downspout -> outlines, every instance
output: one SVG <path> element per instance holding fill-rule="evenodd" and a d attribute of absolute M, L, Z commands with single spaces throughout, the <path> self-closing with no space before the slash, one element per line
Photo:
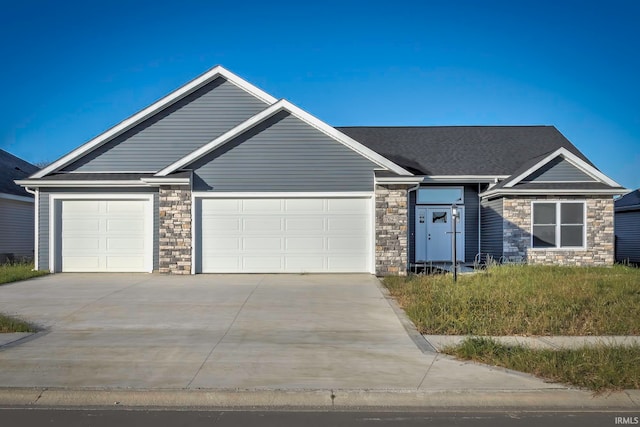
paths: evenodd
<path fill-rule="evenodd" d="M 410 230 L 412 229 L 411 224 L 407 224 L 407 265 L 406 269 L 408 273 L 411 271 L 411 266 L 410 262 L 411 256 L 411 251 L 413 250 L 410 245 L 411 240 L 410 235 Z M 411 193 L 419 189 L 421 184 L 420 183 L 412 187 L 407 190 L 407 219 L 409 218 L 410 214 L 409 210 L 411 206 L 410 203 L 410 197 Z M 415 246 L 415 241 L 414 244 Z"/>
<path fill-rule="evenodd" d="M 24 187 L 25 191 L 30 194 L 34 195 L 34 270 L 38 270 L 38 239 L 39 235 L 38 231 L 39 223 L 39 190 L 33 190 L 27 187 Z"/>
<path fill-rule="evenodd" d="M 481 200 L 480 196 L 481 188 L 481 184 L 482 183 L 478 182 L 478 253 L 481 253 L 481 226 L 482 222 L 481 213 Z"/>

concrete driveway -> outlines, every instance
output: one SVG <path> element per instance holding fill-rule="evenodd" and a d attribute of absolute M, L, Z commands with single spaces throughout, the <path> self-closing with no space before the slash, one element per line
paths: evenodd
<path fill-rule="evenodd" d="M 0 287 L 0 312 L 16 315 L 41 325 L 46 330 L 25 340 L 0 347 L 0 386 L 14 387 L 132 388 L 139 389 L 301 389 L 415 390 L 531 390 L 557 387 L 527 376 L 458 361 L 432 353 L 423 353 L 411 339 L 380 289 L 376 278 L 368 275 L 203 275 L 179 277 L 150 274 L 58 274 Z"/>

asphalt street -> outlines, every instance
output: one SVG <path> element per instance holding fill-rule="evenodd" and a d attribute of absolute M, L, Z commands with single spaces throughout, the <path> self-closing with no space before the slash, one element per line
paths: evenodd
<path fill-rule="evenodd" d="M 358 412 L 354 411 L 342 412 L 324 412 L 302 411 L 291 412 L 271 411 L 237 411 L 217 410 L 203 411 L 181 410 L 128 410 L 44 409 L 4 408 L 0 411 L 1 425 L 28 427 L 44 426 L 87 427 L 136 427 L 140 426 L 169 427 L 181 426 L 204 427 L 236 427 L 241 426 L 264 427 L 343 427 L 350 426 L 403 427 L 446 427 L 455 426 L 496 427 L 516 426 L 525 427 L 543 426 L 548 427 L 596 427 L 622 425 L 637 425 L 640 413 L 619 411 L 607 412 L 532 412 L 515 410 L 507 412 L 383 412 Z"/>

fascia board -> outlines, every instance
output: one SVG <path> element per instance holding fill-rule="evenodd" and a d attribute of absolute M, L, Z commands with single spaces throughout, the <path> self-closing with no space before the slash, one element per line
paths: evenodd
<path fill-rule="evenodd" d="M 15 182 L 22 187 L 46 188 L 49 187 L 144 187 L 150 185 L 138 180 L 89 180 L 85 181 L 69 180 L 62 180 L 56 181 L 48 180 L 44 181 L 40 180 L 21 180 Z"/>
<path fill-rule="evenodd" d="M 623 194 L 628 190 L 624 189 L 600 189 L 596 190 L 574 189 L 503 189 L 485 191 L 478 196 L 482 197 L 486 197 L 508 195 L 545 195 L 549 194 L 566 195 L 611 195 L 611 196 Z"/>
<path fill-rule="evenodd" d="M 563 147 L 561 147 L 550 154 L 525 171 L 515 177 L 510 179 L 508 183 L 504 185 L 504 188 L 511 188 L 522 181 L 525 178 L 552 160 L 560 156 L 567 160 L 574 166 L 598 181 L 614 187 L 620 187 L 619 184 L 596 169 Z"/>
<path fill-rule="evenodd" d="M 409 176 L 414 176 L 411 173 L 354 140 L 287 101 L 282 99 L 229 131 L 158 172 L 155 176 L 165 176 L 197 160 L 267 119 L 280 111 L 286 111 L 306 123 L 346 146 L 384 169 L 392 171 L 400 175 Z"/>
<path fill-rule="evenodd" d="M 216 66 L 210 70 L 162 98 L 156 102 L 128 118 L 69 153 L 38 172 L 31 176 L 31 178 L 40 178 L 63 167 L 76 160 L 118 135 L 133 127 L 186 96 L 196 90 L 219 77 L 223 77 L 237 86 L 260 99 L 267 104 L 272 104 L 276 102 L 275 98 L 234 74 L 220 66 Z"/>

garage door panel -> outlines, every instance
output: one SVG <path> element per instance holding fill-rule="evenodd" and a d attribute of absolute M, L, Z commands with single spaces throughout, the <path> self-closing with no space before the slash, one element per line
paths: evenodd
<path fill-rule="evenodd" d="M 285 201 L 285 208 L 286 212 L 293 213 L 324 212 L 325 200 L 323 199 L 290 199 Z"/>
<path fill-rule="evenodd" d="M 208 217 L 203 219 L 203 230 L 207 230 L 210 235 L 217 235 L 221 232 L 226 232 L 241 231 L 241 221 L 236 218 L 216 218 Z"/>
<path fill-rule="evenodd" d="M 131 203 L 128 201 L 106 201 L 105 204 L 106 209 L 105 209 L 108 214 L 125 216 L 132 215 L 140 215 L 144 214 L 145 206 L 139 203 Z"/>
<path fill-rule="evenodd" d="M 346 217 L 328 218 L 328 227 L 329 231 L 343 231 L 351 233 L 357 233 L 359 234 L 366 231 L 368 228 L 368 224 L 360 218 L 355 216 L 351 217 Z"/>
<path fill-rule="evenodd" d="M 309 236 L 305 237 L 290 237 L 286 238 L 285 244 L 285 248 L 289 251 L 295 251 L 299 252 L 304 251 L 323 251 L 325 248 L 325 238 L 321 237 L 312 237 Z"/>
<path fill-rule="evenodd" d="M 145 249 L 145 244 L 144 239 L 130 237 L 128 238 L 106 238 L 106 244 L 107 250 L 112 251 L 118 251 L 130 253 L 137 253 Z"/>
<path fill-rule="evenodd" d="M 109 233 L 116 233 L 129 234 L 144 235 L 144 226 L 145 222 L 144 219 L 128 219 L 124 218 L 122 219 L 114 219 L 106 220 L 106 231 Z"/>
<path fill-rule="evenodd" d="M 78 235 L 98 233 L 100 232 L 100 220 L 98 219 L 92 220 L 88 219 L 75 218 L 71 219 L 63 219 L 62 223 L 63 231 L 64 235 Z"/>
<path fill-rule="evenodd" d="M 265 251 L 272 250 L 282 250 L 282 239 L 279 237 L 243 237 L 243 248 L 250 251 L 253 250 Z"/>
<path fill-rule="evenodd" d="M 325 270 L 324 260 L 318 257 L 300 256 L 288 256 L 285 261 L 285 269 L 289 271 L 310 272 L 320 271 Z"/>
<path fill-rule="evenodd" d="M 265 233 L 278 232 L 278 233 L 282 231 L 282 222 L 280 217 L 250 217 L 243 220 L 243 225 L 242 230 L 245 232 L 256 232 L 264 234 Z"/>
<path fill-rule="evenodd" d="M 65 252 L 90 250 L 98 250 L 100 247 L 100 243 L 99 239 L 93 238 L 83 237 L 85 238 L 77 237 L 66 237 L 65 240 L 65 247 L 64 245 Z"/>
<path fill-rule="evenodd" d="M 300 217 L 296 218 L 289 218 L 285 219 L 285 231 L 301 231 L 306 233 L 309 232 L 322 232 L 325 227 L 325 220 L 323 217 L 309 218 L 305 218 Z"/>
<path fill-rule="evenodd" d="M 99 271 L 100 265 L 100 258 L 96 256 L 91 257 L 85 256 L 65 256 L 62 261 L 62 271 L 88 272 Z"/>
<path fill-rule="evenodd" d="M 144 259 L 136 257 L 110 256 L 106 258 L 106 268 L 113 271 L 117 270 L 125 272 L 134 271 L 140 271 L 144 269 Z"/>
<path fill-rule="evenodd" d="M 372 226 L 371 198 L 342 199 L 338 198 L 299 198 L 272 199 L 201 199 L 197 201 L 201 212 L 200 229 L 197 233 L 199 252 L 198 272 L 258 272 L 263 273 L 292 272 L 370 272 L 373 247 L 371 240 Z M 241 227 L 221 226 L 238 220 Z"/>
<path fill-rule="evenodd" d="M 204 250 L 211 251 L 217 251 L 236 250 L 241 249 L 241 238 L 237 237 L 232 237 L 214 236 L 212 237 L 203 239 L 202 246 Z"/>
<path fill-rule="evenodd" d="M 283 261 L 281 257 L 272 256 L 254 255 L 250 255 L 243 257 L 243 269 L 248 272 L 280 271 L 284 270 L 283 269 Z"/>
<path fill-rule="evenodd" d="M 128 199 L 124 200 L 60 200 L 56 202 L 56 215 L 61 215 L 60 229 L 55 232 L 59 241 L 56 268 L 66 272 L 141 272 L 150 271 L 152 259 L 151 210 L 149 199 Z"/>
<path fill-rule="evenodd" d="M 282 201 L 279 199 L 248 199 L 242 201 L 242 211 L 249 213 L 253 212 L 264 213 L 280 213 L 282 210 Z"/>

